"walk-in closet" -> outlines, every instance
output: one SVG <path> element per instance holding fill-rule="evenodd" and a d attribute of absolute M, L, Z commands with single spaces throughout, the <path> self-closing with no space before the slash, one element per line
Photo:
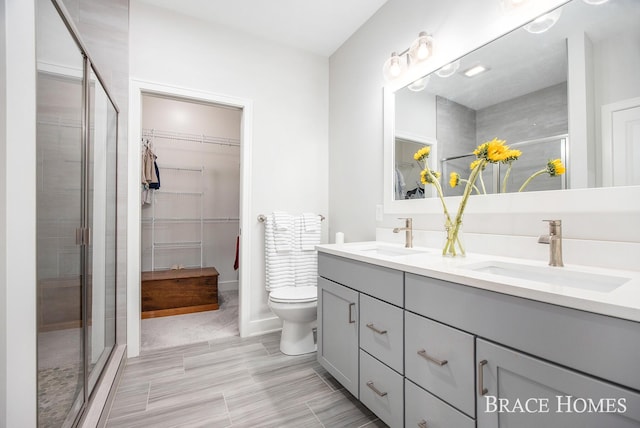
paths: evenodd
<path fill-rule="evenodd" d="M 142 162 L 141 193 L 141 351 L 145 351 L 238 334 L 238 254 L 240 187 L 240 132 L 242 109 L 152 94 L 143 94 L 140 149 Z"/>

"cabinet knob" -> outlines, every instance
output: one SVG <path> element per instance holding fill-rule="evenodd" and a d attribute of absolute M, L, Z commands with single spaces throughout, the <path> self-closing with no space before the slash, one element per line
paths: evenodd
<path fill-rule="evenodd" d="M 418 422 L 417 426 L 420 428 L 428 428 L 427 423 L 424 419 L 419 422 Z"/>

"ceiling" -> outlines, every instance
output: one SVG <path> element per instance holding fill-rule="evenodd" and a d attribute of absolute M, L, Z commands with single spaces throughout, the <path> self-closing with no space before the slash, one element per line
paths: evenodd
<path fill-rule="evenodd" d="M 331 55 L 388 0 L 325 0 L 317 1 L 281 0 L 139 0 L 143 2 L 207 21 L 215 24 L 233 28 L 262 38 L 294 47 L 327 57 Z"/>

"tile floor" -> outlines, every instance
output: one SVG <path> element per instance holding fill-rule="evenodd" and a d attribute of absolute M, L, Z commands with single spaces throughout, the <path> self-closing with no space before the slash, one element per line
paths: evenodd
<path fill-rule="evenodd" d="M 241 340 L 238 336 L 238 291 L 226 291 L 219 294 L 220 307 L 218 311 L 143 320 L 141 335 L 142 356 L 128 360 L 107 420 L 107 427 L 262 427 L 285 428 L 322 427 L 331 428 L 362 427 L 373 428 L 386 426 L 347 392 L 317 362 L 315 353 L 298 357 L 286 356 L 279 351 L 280 332 Z"/>
<path fill-rule="evenodd" d="M 386 426 L 347 392 L 317 363 L 315 353 L 302 356 L 286 356 L 279 351 L 279 332 L 245 339 L 234 336 L 150 352 L 127 361 L 107 422 L 107 427 L 264 427 L 283 428 L 324 427 L 328 428 L 365 427 L 370 428 Z"/>
<path fill-rule="evenodd" d="M 238 290 L 232 291 L 219 291 L 218 298 L 220 308 L 216 310 L 182 315 L 145 319 L 141 323 L 141 353 L 164 348 L 178 346 L 239 335 L 238 324 Z"/>

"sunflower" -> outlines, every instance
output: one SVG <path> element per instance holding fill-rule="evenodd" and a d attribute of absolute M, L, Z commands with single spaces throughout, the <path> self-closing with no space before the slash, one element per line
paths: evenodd
<path fill-rule="evenodd" d="M 434 171 L 429 171 L 428 169 L 424 169 L 421 173 L 421 183 L 424 184 L 433 184 L 433 178 L 437 179 L 436 180 L 440 178 L 441 174 L 440 172 Z"/>
<path fill-rule="evenodd" d="M 425 146 L 420 149 L 414 154 L 414 160 L 419 161 L 421 161 L 429 157 L 431 147 L 429 146 Z"/>
<path fill-rule="evenodd" d="M 555 159 L 553 160 L 549 160 L 547 164 L 546 172 L 548 172 L 551 177 L 553 177 L 561 175 L 565 173 L 566 172 L 566 168 L 565 167 L 560 159 Z"/>
<path fill-rule="evenodd" d="M 450 175 L 449 183 L 452 188 L 455 188 L 460 182 L 460 175 L 456 172 L 451 172 Z"/>

